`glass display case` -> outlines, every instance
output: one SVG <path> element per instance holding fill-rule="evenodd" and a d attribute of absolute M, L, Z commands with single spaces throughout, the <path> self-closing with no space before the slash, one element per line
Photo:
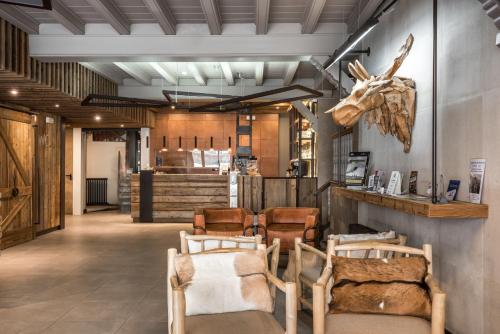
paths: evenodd
<path fill-rule="evenodd" d="M 307 166 L 307 172 L 302 172 L 303 175 L 309 177 L 315 177 L 317 165 L 316 162 L 316 135 L 309 121 L 305 118 L 294 108 L 290 112 L 290 160 L 299 160 L 305 162 L 303 165 Z M 313 114 L 316 114 L 317 110 L 317 101 L 309 101 L 306 105 Z"/>

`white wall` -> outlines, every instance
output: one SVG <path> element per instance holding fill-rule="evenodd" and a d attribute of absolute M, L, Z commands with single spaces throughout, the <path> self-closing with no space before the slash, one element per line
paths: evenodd
<path fill-rule="evenodd" d="M 498 333 L 500 326 L 500 244 L 497 240 L 500 236 L 500 171 L 498 167 L 500 163 L 500 67 L 500 48 L 495 46 L 496 27 L 483 10 L 479 2 L 472 0 L 440 0 L 439 5 L 439 62 L 438 105 L 439 121 L 438 173 L 444 173 L 445 179 L 458 178 L 462 180 L 459 196 L 459 200 L 467 200 L 468 170 L 470 158 L 487 158 L 487 166 L 483 202 L 490 205 L 490 216 L 488 220 L 449 220 L 425 219 L 366 204 L 359 204 L 359 222 L 379 229 L 392 228 L 409 235 L 409 243 L 417 247 L 426 242 L 433 245 L 435 274 L 448 295 L 447 310 L 447 327 L 454 333 Z M 374 126 L 369 131 L 365 125 L 360 126 L 360 150 L 372 151 L 373 167 L 387 171 L 398 170 L 408 173 L 412 170 L 419 170 L 418 191 L 423 194 L 431 179 L 432 71 L 432 0 L 401 0 L 392 13 L 388 14 L 364 41 L 364 47 L 370 46 L 373 54 L 362 61 L 370 73 L 378 74 L 385 70 L 397 54 L 398 49 L 410 32 L 415 36 L 415 44 L 409 56 L 397 74 L 416 79 L 417 91 L 417 108 L 412 147 L 409 154 L 403 153 L 403 145 L 391 136 L 382 137 Z"/>
<path fill-rule="evenodd" d="M 91 134 L 87 134 L 87 148 L 86 177 L 89 178 L 108 178 L 108 204 L 118 204 L 118 152 L 121 152 L 122 162 L 125 157 L 126 147 L 126 142 L 93 142 Z"/>
<path fill-rule="evenodd" d="M 141 128 L 141 133 L 140 131 L 141 138 L 140 157 L 141 169 L 149 169 L 151 168 L 150 155 L 150 148 L 149 146 L 151 138 L 150 137 L 150 129 L 148 128 Z"/>
<path fill-rule="evenodd" d="M 86 156 L 85 152 L 86 148 L 85 141 L 85 133 L 83 133 L 81 128 L 73 128 L 73 173 L 72 171 L 73 178 L 73 190 L 72 194 L 73 198 L 73 215 L 82 215 L 84 211 L 86 203 L 85 200 L 85 177 L 86 179 L 85 170 L 85 160 Z"/>

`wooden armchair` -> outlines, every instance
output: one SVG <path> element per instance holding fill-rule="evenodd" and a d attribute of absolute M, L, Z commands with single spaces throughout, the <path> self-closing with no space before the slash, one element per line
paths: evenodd
<path fill-rule="evenodd" d="M 296 334 L 297 313 L 296 304 L 296 294 L 295 283 L 284 282 L 279 279 L 270 271 L 266 270 L 264 274 L 272 301 L 272 308 L 267 311 L 255 309 L 247 309 L 239 311 L 205 314 L 186 315 L 189 301 L 193 302 L 193 296 L 186 296 L 186 289 L 189 289 L 191 284 L 181 284 L 181 280 L 187 273 L 183 271 L 178 272 L 176 268 L 176 261 L 182 261 L 183 254 L 178 254 L 176 249 L 168 249 L 168 314 L 169 334 L 240 333 L 246 334 L 263 333 L 285 333 L 283 329 L 272 315 L 274 311 L 276 292 L 276 287 L 286 294 L 286 333 L 290 334 Z M 276 240 L 271 247 L 267 248 L 259 243 L 256 250 L 250 249 L 224 249 L 212 250 L 195 254 L 190 256 L 205 256 L 204 263 L 212 263 L 212 257 L 224 254 L 236 257 L 247 254 L 258 257 L 264 261 L 267 269 L 267 255 L 272 254 L 271 270 L 277 270 L 277 262 L 279 254 L 279 240 Z M 212 295 L 210 300 L 219 300 L 225 296 Z M 193 272 L 198 269 L 195 264 L 201 260 L 192 260 Z M 233 267 L 237 268 L 245 262 L 235 263 Z M 218 291 L 226 291 L 226 285 L 219 290 L 214 289 Z M 258 289 L 258 293 L 262 295 L 262 289 Z M 224 275 L 221 270 L 218 275 Z M 226 241 L 226 237 L 220 237 Z"/>
<path fill-rule="evenodd" d="M 267 245 L 271 245 L 274 238 L 279 238 L 281 241 L 281 252 L 286 253 L 294 248 L 294 239 L 299 236 L 307 244 L 314 245 L 318 235 L 319 209 L 315 208 L 269 208 L 260 212 L 258 218 L 258 232 L 264 235 Z"/>
<path fill-rule="evenodd" d="M 329 235 L 326 253 L 307 244 L 303 243 L 301 238 L 295 238 L 295 257 L 290 261 L 287 268 L 288 274 L 294 275 L 293 281 L 296 282 L 297 289 L 298 305 L 300 310 L 302 305 L 312 310 L 312 304 L 310 298 L 307 298 L 304 293 L 304 288 L 312 289 L 314 284 L 319 278 L 328 261 L 333 254 L 333 244 L 339 245 L 368 242 L 373 242 L 374 240 L 368 240 L 346 241 L 339 239 L 335 239 L 335 235 Z M 400 234 L 396 238 L 376 240 L 378 242 L 395 245 L 405 245 L 407 240 L 407 236 Z M 368 258 L 374 253 L 369 250 L 365 250 L 351 254 L 352 257 L 357 257 Z M 391 253 L 384 256 L 389 257 L 393 255 L 398 256 L 400 255 Z"/>
<path fill-rule="evenodd" d="M 206 234 L 211 235 L 236 236 L 245 235 L 249 236 L 253 235 L 253 214 L 250 210 L 243 208 L 209 208 L 205 209 L 197 209 L 195 212 L 193 227 L 193 233 L 197 235 L 202 235 Z"/>
<path fill-rule="evenodd" d="M 328 297 L 331 292 L 329 282 L 333 282 L 332 271 L 332 260 L 327 260 L 327 264 L 320 277 L 313 285 L 313 334 L 332 334 L 336 333 L 351 334 L 360 333 L 383 334 L 401 333 L 412 334 L 443 334 L 445 330 L 445 305 L 446 295 L 438 286 L 432 276 L 432 245 L 424 244 L 422 249 L 377 242 L 354 243 L 339 245 L 334 242 L 329 245 L 331 253 L 345 252 L 346 257 L 350 257 L 354 251 L 375 251 L 376 258 L 383 259 L 390 254 L 408 257 L 416 255 L 424 256 L 428 263 L 425 281 L 431 300 L 431 321 L 411 316 L 376 314 L 336 313 L 329 313 Z"/>
<path fill-rule="evenodd" d="M 227 249 L 225 248 L 234 249 L 238 248 L 251 249 L 257 249 L 257 246 L 262 243 L 262 236 L 258 235 L 250 237 L 236 236 L 232 237 L 215 235 L 193 235 L 189 234 L 185 231 L 180 231 L 181 253 L 184 254 L 190 254 L 208 251 L 216 249 Z M 279 249 L 279 238 L 277 242 Z"/>

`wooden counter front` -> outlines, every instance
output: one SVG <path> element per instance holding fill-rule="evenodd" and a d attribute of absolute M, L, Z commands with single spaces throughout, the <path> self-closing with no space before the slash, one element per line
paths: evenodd
<path fill-rule="evenodd" d="M 229 206 L 229 199 L 228 176 L 216 175 L 176 174 L 154 174 L 152 181 L 152 210 L 153 222 L 158 223 L 183 223 L 192 222 L 195 209 L 200 208 L 216 208 Z M 140 178 L 138 174 L 132 175 L 131 190 L 131 199 L 132 217 L 136 223 L 140 221 Z"/>

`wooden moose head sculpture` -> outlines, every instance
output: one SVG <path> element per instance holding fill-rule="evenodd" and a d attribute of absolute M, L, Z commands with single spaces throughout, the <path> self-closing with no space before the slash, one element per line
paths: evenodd
<path fill-rule="evenodd" d="M 394 76 L 409 53 L 413 44 L 414 37 L 410 34 L 402 48 L 398 57 L 394 59 L 392 66 L 383 75 L 370 76 L 366 69 L 356 60 L 354 64 L 349 63 L 349 71 L 357 80 L 350 95 L 346 98 L 341 100 L 336 106 L 326 112 L 331 112 L 336 123 L 346 127 L 352 127 L 360 118 L 364 114 L 369 127 L 375 123 L 382 135 L 389 133 L 399 139 L 404 145 L 404 152 L 408 153 L 411 146 L 411 134 L 415 117 L 415 82 L 411 79 Z"/>

